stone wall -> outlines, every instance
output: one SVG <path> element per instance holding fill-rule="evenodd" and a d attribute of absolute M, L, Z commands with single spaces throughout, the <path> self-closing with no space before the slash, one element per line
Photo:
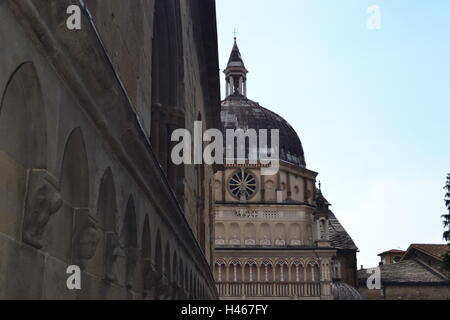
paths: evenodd
<path fill-rule="evenodd" d="M 255 202 L 277 203 L 277 191 L 281 191 L 282 195 L 282 201 L 291 200 L 304 203 L 312 203 L 315 197 L 315 180 L 318 173 L 289 164 L 281 161 L 279 173 L 271 176 L 262 176 L 258 168 L 252 169 L 248 169 L 257 180 L 256 194 L 250 199 Z M 228 185 L 230 180 L 239 170 L 238 168 L 227 168 L 226 170 L 216 173 L 214 177 L 215 181 L 215 197 L 218 202 L 234 202 L 238 200 L 230 193 Z"/>
<path fill-rule="evenodd" d="M 0 134 L 0 299 L 136 299 L 217 298 L 209 263 L 211 257 L 209 241 L 212 196 L 209 182 L 214 170 L 203 166 L 181 168 L 171 166 L 166 157 L 171 148 L 166 136 L 155 146 L 154 127 L 163 124 L 167 129 L 192 123 L 191 115 L 204 112 L 202 119 L 207 127 L 218 123 L 219 98 L 217 50 L 214 1 L 208 1 L 203 7 L 193 0 L 187 9 L 186 1 L 158 0 L 159 5 L 170 2 L 180 15 L 170 15 L 169 23 L 181 29 L 180 38 L 173 39 L 184 49 L 162 61 L 154 61 L 155 35 L 152 28 L 160 13 L 154 14 L 155 0 L 118 1 L 88 0 L 82 14 L 82 30 L 70 31 L 65 27 L 66 9 L 74 0 L 0 1 Z M 82 290 L 67 290 L 67 266 L 75 264 L 82 268 Z M 156 100 L 154 87 L 180 91 L 180 98 L 174 106 Z M 183 88 L 184 76 L 172 78 L 168 83 L 154 69 L 164 63 L 174 66 L 174 75 L 189 75 L 191 81 Z M 198 27 L 208 21 L 212 29 L 199 34 Z M 189 201 L 203 196 L 205 200 L 203 207 Z M 185 182 L 198 175 L 197 184 L 187 187 Z M 185 98 L 195 86 L 196 101 Z M 164 120 L 153 118 L 154 110 L 165 116 Z M 198 207 L 204 210 L 202 215 L 198 215 Z"/>
<path fill-rule="evenodd" d="M 442 286 L 416 285 L 408 285 L 404 286 L 396 285 L 389 285 L 384 288 L 382 292 L 379 290 L 369 290 L 366 288 L 359 288 L 358 291 L 368 300 L 450 300 L 450 291 L 448 287 L 444 285 Z"/>
<path fill-rule="evenodd" d="M 344 282 L 354 287 L 357 287 L 357 255 L 356 250 L 337 250 L 337 258 L 340 264 L 341 272 L 341 277 Z"/>

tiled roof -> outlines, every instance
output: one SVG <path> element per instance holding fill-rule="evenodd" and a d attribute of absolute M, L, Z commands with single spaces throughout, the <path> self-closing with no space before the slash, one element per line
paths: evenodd
<path fill-rule="evenodd" d="M 363 300 L 363 298 L 361 294 L 353 287 L 343 282 L 334 282 L 331 284 L 332 288 L 332 292 L 334 299 L 335 300 L 339 301 L 348 300 L 352 301 L 357 300 Z"/>
<path fill-rule="evenodd" d="M 405 260 L 398 263 L 380 266 L 381 272 L 381 280 L 382 284 L 444 284 L 448 281 L 422 264 L 415 260 Z M 371 275 L 365 270 L 358 270 L 358 278 L 360 283 L 366 280 Z"/>
<path fill-rule="evenodd" d="M 411 247 L 417 249 L 426 253 L 442 261 L 446 253 L 450 251 L 450 247 L 448 245 L 442 244 L 412 244 Z"/>
<path fill-rule="evenodd" d="M 241 55 L 236 41 L 235 39 L 234 45 L 228 62 L 227 68 L 234 67 L 241 67 L 245 68 L 245 66 Z"/>
<path fill-rule="evenodd" d="M 406 251 L 395 249 L 391 249 L 393 250 L 390 250 L 383 252 L 377 255 L 379 256 L 390 253 L 395 253 L 404 254 L 405 252 Z"/>
<path fill-rule="evenodd" d="M 341 224 L 334 214 L 334 213 L 330 212 L 329 223 L 329 234 L 332 247 L 339 249 L 344 249 L 359 250 L 350 236 Z"/>

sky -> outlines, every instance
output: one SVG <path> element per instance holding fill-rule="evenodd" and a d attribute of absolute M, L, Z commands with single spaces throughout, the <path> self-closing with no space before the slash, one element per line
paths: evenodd
<path fill-rule="evenodd" d="M 216 0 L 219 37 L 220 67 L 225 69 L 233 44 L 233 32 L 236 27 L 238 44 L 245 64 L 248 70 L 248 97 L 287 119 L 299 135 L 303 145 L 308 169 L 318 172 L 324 195 L 333 204 L 331 208 L 359 248 L 358 267 L 377 267 L 379 260 L 377 254 L 390 249 L 407 249 L 411 243 L 444 243 L 442 238 L 443 228 L 441 216 L 445 212 L 443 187 L 450 167 L 450 0 L 282 0 L 278 1 L 258 0 Z M 371 5 L 377 5 L 381 14 L 381 29 L 368 29 L 367 22 L 370 16 L 367 11 Z"/>

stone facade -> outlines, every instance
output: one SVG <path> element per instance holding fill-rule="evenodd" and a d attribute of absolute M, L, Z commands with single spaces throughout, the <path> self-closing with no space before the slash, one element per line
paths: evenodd
<path fill-rule="evenodd" d="M 350 237 L 329 208 L 330 205 L 316 186 L 317 173 L 306 168 L 302 145 L 294 129 L 281 117 L 247 98 L 247 70 L 235 41 L 225 73 L 226 98 L 222 103 L 221 120 L 224 133 L 228 130 L 249 130 L 274 129 L 279 130 L 280 144 L 280 164 L 278 172 L 272 175 L 262 175 L 266 165 L 260 161 L 251 163 L 248 156 L 252 147 L 244 140 L 245 157 L 242 161 L 226 162 L 223 169 L 214 175 L 215 209 L 215 262 L 214 274 L 220 297 L 224 299 L 333 299 L 332 281 L 342 281 L 351 286 L 356 286 L 356 256 L 357 248 Z M 265 149 L 274 149 L 274 145 L 267 145 Z"/>
<path fill-rule="evenodd" d="M 262 176 L 259 169 L 251 168 L 244 168 L 255 177 L 258 186 L 252 201 L 236 201 L 228 187 L 229 179 L 236 173 L 236 168 L 227 168 L 215 175 L 215 197 L 217 201 L 215 208 L 215 243 L 216 251 L 214 275 L 218 286 L 219 294 L 223 299 L 233 298 L 304 299 L 332 299 L 331 284 L 333 280 L 342 280 L 351 285 L 356 285 L 356 248 L 342 249 L 336 248 L 329 240 L 332 232 L 320 228 L 320 220 L 315 200 L 317 196 L 314 184 L 316 173 L 303 168 L 293 171 L 288 164 L 283 164 L 276 176 Z M 265 185 L 276 189 L 276 185 L 287 185 L 287 179 L 291 180 L 291 190 L 282 189 L 284 195 L 279 202 L 272 196 L 270 188 L 264 193 L 261 186 Z M 305 185 L 307 191 L 302 193 L 297 201 L 288 198 L 290 191 Z M 261 199 L 262 193 L 268 194 L 267 198 Z"/>
<path fill-rule="evenodd" d="M 219 123 L 219 88 L 215 9 L 214 1 L 148 0 L 87 0 L 83 1 L 53 0 L 0 1 L 0 261 L 0 299 L 215 299 L 217 295 L 209 264 L 212 260 L 213 217 L 212 166 L 173 166 L 170 161 L 170 132 L 176 128 L 192 128 L 194 120 L 202 120 L 205 128 L 217 127 Z M 72 4 L 82 5 L 82 30 L 66 29 L 67 7 Z M 82 268 L 81 290 L 68 291 L 66 270 L 69 265 L 78 265 Z"/>

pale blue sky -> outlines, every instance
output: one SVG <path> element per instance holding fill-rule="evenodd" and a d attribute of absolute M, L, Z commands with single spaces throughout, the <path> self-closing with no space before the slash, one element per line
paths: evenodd
<path fill-rule="evenodd" d="M 299 134 L 303 144 L 308 169 L 319 171 L 325 195 L 332 204 L 332 208 L 360 249 L 358 265 L 377 266 L 379 259 L 376 255 L 385 250 L 397 248 L 406 249 L 410 243 L 442 243 L 443 228 L 440 215 L 445 213 L 443 187 L 450 164 L 450 1 L 446 0 L 244 0 L 216 0 L 218 21 L 220 61 L 222 70 L 226 66 L 233 42 L 233 28 L 238 28 L 238 43 L 248 71 L 248 97 L 286 118 Z M 369 30 L 366 25 L 368 16 L 366 10 L 371 5 L 379 5 L 382 16 L 382 30 Z"/>

